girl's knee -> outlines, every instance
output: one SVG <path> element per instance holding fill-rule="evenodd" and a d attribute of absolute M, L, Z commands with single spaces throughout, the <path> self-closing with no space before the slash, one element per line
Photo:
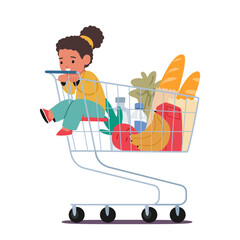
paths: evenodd
<path fill-rule="evenodd" d="M 84 101 L 81 99 L 77 99 L 73 101 L 72 102 L 69 108 L 72 110 L 79 112 L 80 111 L 84 109 L 85 105 L 84 106 Z"/>
<path fill-rule="evenodd" d="M 63 100 L 62 103 L 67 104 L 69 104 L 73 101 L 71 100 L 65 99 L 67 100 Z"/>
<path fill-rule="evenodd" d="M 62 103 L 62 106 L 69 107 L 69 105 L 71 105 L 73 101 L 74 100 L 70 100 L 66 99 L 68 100 L 64 100 L 60 103 Z"/>
<path fill-rule="evenodd" d="M 82 99 L 77 99 L 73 101 L 71 105 L 75 107 L 84 106 L 86 106 L 84 104 L 84 100 Z"/>

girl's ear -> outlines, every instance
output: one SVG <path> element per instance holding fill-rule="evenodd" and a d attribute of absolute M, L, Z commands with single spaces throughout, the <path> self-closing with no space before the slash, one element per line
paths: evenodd
<path fill-rule="evenodd" d="M 84 65 L 88 65 L 90 63 L 91 59 L 90 55 L 85 55 L 83 58 Z"/>

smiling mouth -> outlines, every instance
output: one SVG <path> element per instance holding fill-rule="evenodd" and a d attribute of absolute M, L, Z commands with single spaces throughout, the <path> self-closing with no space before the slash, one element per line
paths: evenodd
<path fill-rule="evenodd" d="M 70 68 L 66 68 L 65 71 L 70 71 L 71 69 Z"/>

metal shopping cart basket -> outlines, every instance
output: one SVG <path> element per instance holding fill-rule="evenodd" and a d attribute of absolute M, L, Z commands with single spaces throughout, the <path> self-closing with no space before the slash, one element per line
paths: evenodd
<path fill-rule="evenodd" d="M 191 141 L 195 122 L 199 99 L 196 97 L 175 93 L 136 87 L 112 83 L 82 79 L 79 73 L 75 71 L 44 71 L 54 77 L 59 101 L 68 100 L 70 104 L 74 99 L 72 87 L 78 87 L 67 82 L 67 94 L 63 88 L 56 76 L 60 74 L 78 74 L 83 95 L 87 116 L 83 116 L 78 129 L 71 135 L 66 137 L 73 162 L 79 167 L 86 170 L 150 186 L 156 189 L 158 193 L 157 200 L 152 203 L 147 202 L 140 204 L 116 203 L 94 204 L 73 204 L 68 216 L 72 222 L 81 222 L 84 218 L 85 214 L 83 210 L 80 206 L 87 205 L 103 205 L 104 207 L 100 213 L 102 221 L 109 223 L 115 220 L 116 215 L 115 211 L 112 207 L 115 205 L 140 205 L 144 206 L 142 213 L 142 219 L 146 222 L 150 223 L 155 221 L 157 217 L 157 211 L 152 207 L 162 205 L 170 205 L 174 206 L 170 213 L 170 217 L 172 221 L 178 223 L 183 221 L 186 215 L 184 210 L 180 206 L 184 204 L 187 200 L 187 189 L 183 185 L 148 176 L 107 165 L 101 161 L 98 155 L 99 152 L 136 152 L 139 154 L 141 152 L 188 152 Z M 100 82 L 104 91 L 106 99 L 106 113 L 105 117 L 99 116 L 93 118 L 87 107 L 83 84 L 84 81 L 88 81 L 93 82 L 96 90 L 96 84 Z M 151 108 L 144 110 L 149 111 L 150 124 L 143 130 L 142 128 L 139 134 L 131 125 L 131 117 L 136 99 L 130 96 L 132 91 L 136 91 L 140 98 L 140 103 L 145 94 L 150 94 Z M 184 201 L 176 203 L 161 203 L 160 199 L 160 187 L 155 183 L 151 183 L 151 181 L 162 183 L 179 188 L 184 191 Z M 122 123 L 122 111 L 121 106 L 114 110 L 118 121 L 117 127 L 111 128 L 109 120 L 112 109 L 110 102 L 114 101 L 114 97 L 122 97 L 126 97 L 127 115 L 129 118 L 127 123 Z M 111 171 L 110 173 L 87 167 L 81 165 L 74 159 L 74 154 L 80 154 L 83 152 L 93 152 L 99 165 Z M 109 135 L 104 134 L 104 127 L 109 127 Z M 118 138 L 113 139 L 113 134 L 117 134 Z M 154 102 L 155 96 L 157 99 L 157 106 Z M 116 171 L 118 174 L 111 173 Z M 179 101 L 179 95 L 182 95 Z M 126 174 L 131 177 L 125 177 Z M 125 128 L 128 124 L 129 128 Z"/>

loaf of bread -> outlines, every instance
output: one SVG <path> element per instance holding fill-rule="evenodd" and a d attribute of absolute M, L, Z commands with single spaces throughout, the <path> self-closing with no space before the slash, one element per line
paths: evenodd
<path fill-rule="evenodd" d="M 189 95 L 194 96 L 195 96 L 199 83 L 200 79 L 200 73 L 198 72 L 194 72 L 188 77 L 182 86 L 179 92 L 181 94 Z M 177 95 L 177 99 L 182 99 L 186 100 L 186 97 L 187 96 Z M 194 99 L 191 97 L 187 97 L 189 99 Z"/>
<path fill-rule="evenodd" d="M 158 89 L 173 90 L 177 92 L 178 91 L 181 84 L 182 77 L 184 69 L 185 62 L 185 58 L 184 55 L 179 55 L 172 61 L 165 73 L 159 85 Z"/>
<path fill-rule="evenodd" d="M 151 107 L 152 112 L 149 112 L 152 114 L 149 114 L 147 123 L 147 127 L 150 125 L 153 119 L 152 116 L 153 111 L 157 109 L 155 108 L 161 104 L 161 103 L 168 102 L 168 98 L 172 98 L 176 95 L 170 93 L 174 92 L 175 94 L 179 90 L 181 83 L 183 72 L 184 71 L 185 59 L 184 55 L 178 55 L 171 63 L 165 73 L 159 85 L 156 90 L 161 90 L 155 92 L 152 103 L 152 109 Z"/>

